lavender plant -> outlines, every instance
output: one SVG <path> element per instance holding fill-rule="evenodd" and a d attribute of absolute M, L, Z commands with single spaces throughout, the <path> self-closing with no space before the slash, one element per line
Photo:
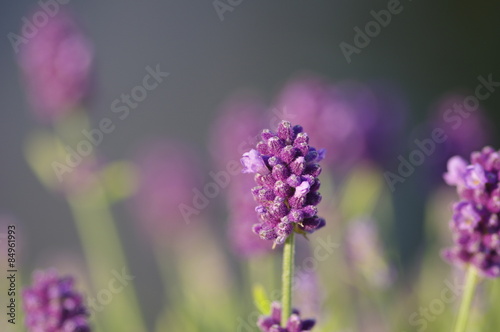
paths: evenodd
<path fill-rule="evenodd" d="M 256 148 L 244 153 L 241 160 L 244 173 L 255 173 L 255 180 L 258 185 L 251 190 L 255 200 L 258 204 L 256 210 L 260 220 L 259 224 L 254 225 L 253 230 L 261 239 L 274 241 L 275 246 L 284 244 L 282 284 L 282 295 L 281 312 L 274 306 L 270 319 L 262 321 L 271 322 L 267 325 L 261 325 L 262 331 L 280 331 L 285 332 L 309 330 L 313 325 L 304 324 L 307 329 L 301 328 L 301 322 L 297 323 L 298 317 L 292 310 L 292 283 L 294 260 L 294 233 L 304 234 L 311 233 L 325 226 L 325 220 L 317 215 L 317 205 L 321 200 L 321 196 L 318 191 L 320 183 L 317 177 L 321 173 L 321 168 L 318 163 L 325 157 L 325 149 L 317 150 L 309 145 L 309 137 L 303 130 L 301 126 L 292 126 L 290 122 L 282 121 L 279 125 L 276 133 L 269 130 L 262 131 L 262 140 L 257 144 Z"/>
<path fill-rule="evenodd" d="M 61 11 L 49 20 L 46 26 L 40 29 L 35 37 L 21 47 L 19 61 L 27 88 L 30 103 L 35 114 L 41 121 L 51 123 L 59 119 L 72 110 L 80 106 L 89 93 L 94 54 L 92 44 L 83 33 L 76 23 L 74 18 L 66 11 Z"/>
<path fill-rule="evenodd" d="M 82 295 L 74 289 L 74 278 L 70 276 L 61 277 L 55 270 L 49 270 L 45 271 L 38 271 L 34 274 L 32 286 L 27 288 L 23 291 L 23 304 L 26 316 L 25 320 L 26 326 L 30 332 L 90 332 L 91 328 L 89 322 L 89 314 L 84 304 Z"/>
<path fill-rule="evenodd" d="M 210 149 L 213 161 L 218 170 L 226 170 L 232 163 L 237 165 L 241 154 L 257 143 L 257 134 L 262 126 L 262 115 L 266 108 L 256 97 L 245 94 L 238 94 L 225 101 L 221 107 L 220 115 L 216 118 L 211 130 Z M 251 178 L 241 174 L 230 177 L 229 173 L 225 172 L 227 179 L 227 192 L 224 200 L 228 211 L 228 234 L 229 240 L 237 254 L 246 258 L 252 258 L 267 253 L 271 250 L 271 245 L 254 236 L 250 227 L 255 223 L 256 218 L 254 210 L 254 203 L 252 197 L 246 194 L 255 185 Z"/>
<path fill-rule="evenodd" d="M 101 178 L 105 171 L 96 156 L 93 145 L 78 135 L 89 123 L 85 112 L 81 112 L 90 92 L 93 63 L 93 48 L 89 39 L 85 36 L 72 15 L 67 10 L 61 10 L 49 18 L 44 26 L 21 47 L 18 60 L 20 64 L 32 111 L 43 123 L 50 124 L 52 131 L 40 131 L 31 136 L 26 145 L 26 158 L 34 172 L 43 184 L 64 194 L 74 218 L 89 268 L 93 285 L 97 290 L 108 283 L 107 273 L 111 270 L 128 269 L 126 259 L 110 208 L 112 198 L 111 191 Z M 133 285 L 130 285 L 123 290 L 124 301 L 109 306 L 108 315 L 99 315 L 98 320 L 102 320 L 109 329 L 131 328 L 137 331 L 146 331 Z M 82 142 L 87 144 L 88 153 L 81 154 L 71 151 L 70 147 L 78 147 Z M 123 315 L 128 316 L 127 323 L 119 319 Z"/>
<path fill-rule="evenodd" d="M 460 157 L 452 157 L 448 163 L 448 171 L 444 176 L 445 181 L 452 186 L 456 186 L 460 200 L 453 207 L 453 218 L 450 222 L 450 228 L 453 235 L 454 246 L 443 251 L 443 255 L 446 260 L 453 264 L 466 267 L 468 271 L 462 302 L 458 316 L 455 331 L 462 332 L 466 330 L 468 315 L 476 286 L 481 278 L 496 278 L 500 276 L 500 225 L 499 221 L 500 205 L 500 189 L 499 185 L 500 159 L 500 153 L 489 146 L 471 154 L 470 163 Z"/>

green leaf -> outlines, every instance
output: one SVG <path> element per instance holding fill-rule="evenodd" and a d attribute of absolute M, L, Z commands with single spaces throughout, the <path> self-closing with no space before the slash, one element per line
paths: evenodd
<path fill-rule="evenodd" d="M 270 301 L 264 288 L 261 284 L 257 284 L 253 286 L 253 291 L 252 289 L 254 303 L 256 307 L 262 314 L 267 315 L 270 313 L 271 309 L 271 301 Z"/>

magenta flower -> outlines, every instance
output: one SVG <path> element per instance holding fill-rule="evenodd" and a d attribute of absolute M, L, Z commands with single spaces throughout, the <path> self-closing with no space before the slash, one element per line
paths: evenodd
<path fill-rule="evenodd" d="M 286 84 L 275 103 L 276 110 L 284 114 L 283 120 L 300 123 L 307 132 L 314 132 L 314 137 L 311 137 L 311 144 L 324 147 L 329 151 L 325 162 L 335 170 L 345 170 L 363 160 L 371 160 L 381 164 L 387 164 L 388 160 L 396 159 L 398 153 L 401 149 L 401 136 L 404 130 L 408 112 L 407 104 L 401 93 L 386 82 L 378 82 L 368 85 L 353 81 L 340 82 L 332 84 L 312 76 L 293 80 Z"/>
<path fill-rule="evenodd" d="M 53 270 L 39 271 L 34 274 L 32 286 L 23 291 L 23 304 L 26 317 L 25 322 L 29 332 L 90 332 L 91 330 L 88 320 L 89 315 L 84 305 L 82 295 L 74 290 L 74 281 L 72 277 L 61 277 Z"/>
<path fill-rule="evenodd" d="M 257 323 L 258 326 L 262 332 L 294 332 L 311 331 L 315 324 L 315 320 L 311 319 L 307 319 L 303 320 L 300 318 L 300 314 L 298 310 L 293 310 L 292 314 L 288 320 L 286 327 L 282 327 L 280 323 L 281 317 L 281 305 L 277 302 L 273 302 L 271 306 L 271 312 L 270 316 L 264 316 L 260 317 Z"/>
<path fill-rule="evenodd" d="M 350 166 L 362 158 L 365 148 L 363 133 L 357 116 L 358 108 L 352 101 L 346 98 L 345 91 L 334 85 L 329 84 L 318 77 L 306 77 L 292 80 L 286 84 L 275 102 L 275 110 L 283 114 L 283 119 L 291 122 L 300 123 L 307 132 L 314 133 L 314 137 L 311 137 L 311 144 L 324 147 L 330 152 L 325 160 L 327 164 L 336 168 L 344 168 Z"/>
<path fill-rule="evenodd" d="M 255 204 L 252 197 L 248 193 L 254 185 L 253 179 L 249 177 L 236 175 L 228 188 L 227 193 L 226 201 L 229 213 L 228 217 L 229 223 L 229 239 L 233 247 L 238 254 L 244 257 L 251 257 L 269 252 L 272 248 L 271 244 L 256 237 L 252 230 L 252 226 L 259 221 L 255 211 Z"/>
<path fill-rule="evenodd" d="M 239 162 L 241 155 L 252 148 L 258 141 L 257 133 L 263 125 L 262 116 L 264 114 L 266 107 L 254 97 L 248 94 L 239 94 L 226 100 L 221 107 L 221 110 L 212 126 L 211 130 L 210 151 L 214 162 L 219 170 L 226 169 L 229 163 Z"/>
<path fill-rule="evenodd" d="M 440 99 L 432 110 L 432 117 L 418 138 L 421 139 L 432 137 L 432 131 L 438 128 L 443 130 L 447 138 L 445 141 L 435 145 L 435 150 L 432 151 L 432 158 L 428 158 L 427 166 L 430 177 L 428 181 L 432 184 L 437 183 L 437 178 L 442 176 L 442 169 L 446 167 L 447 162 L 451 162 L 450 158 L 457 156 L 464 157 L 470 155 L 470 153 L 481 148 L 491 141 L 492 135 L 491 126 L 483 109 L 479 108 L 472 112 L 466 112 L 467 117 L 463 117 L 465 95 L 455 94 L 449 94 Z M 457 163 L 455 167 L 462 167 L 461 163 Z M 444 180 L 449 184 L 447 179 Z"/>
<path fill-rule="evenodd" d="M 265 107 L 251 95 L 239 95 L 231 98 L 222 105 L 220 114 L 216 119 L 212 127 L 210 148 L 214 164 L 217 168 L 216 173 L 227 174 L 227 181 L 222 183 L 223 187 L 222 193 L 225 197 L 224 201 L 228 211 L 228 236 L 234 250 L 239 255 L 247 258 L 271 251 L 271 245 L 261 240 L 253 234 L 251 228 L 258 220 L 255 211 L 255 205 L 252 197 L 247 194 L 254 185 L 252 179 L 240 173 L 235 174 L 228 171 L 231 165 L 239 166 L 241 155 L 255 145 L 258 140 L 257 134 L 262 126 L 261 120 Z M 252 159 L 249 154 L 248 159 Z"/>
<path fill-rule="evenodd" d="M 291 233 L 295 231 L 311 233 L 325 225 L 325 220 L 317 216 L 317 206 L 321 200 L 321 196 L 318 191 L 320 184 L 318 177 L 322 169 L 317 162 L 323 158 L 325 152 L 309 146 L 309 136 L 303 131 L 301 126 L 291 126 L 290 122 L 282 121 L 278 127 L 277 134 L 265 129 L 262 133 L 262 140 L 257 145 L 256 150 L 252 150 L 248 155 L 253 156 L 251 160 L 264 160 L 264 168 L 246 167 L 246 171 L 254 171 L 256 181 L 258 185 L 251 190 L 255 200 L 259 204 L 255 209 L 261 221 L 252 228 L 262 239 L 272 240 L 277 244 L 282 244 Z M 247 162 L 253 166 L 255 161 Z M 246 163 L 244 155 L 242 163 Z"/>
<path fill-rule="evenodd" d="M 482 151 L 471 153 L 471 164 L 465 167 L 462 160 L 456 158 L 449 162 L 449 169 L 445 177 L 447 183 L 456 186 L 460 201 L 453 206 L 453 218 L 449 225 L 453 234 L 454 246 L 444 251 L 442 256 L 451 263 L 460 264 L 471 264 L 476 267 L 481 274 L 487 277 L 500 277 L 500 225 L 499 221 L 500 205 L 500 188 L 499 183 L 500 161 L 500 153 L 489 147 L 485 147 Z"/>
<path fill-rule="evenodd" d="M 182 225 L 186 225 L 200 216 L 201 211 L 193 205 L 193 200 L 198 190 L 203 190 L 198 159 L 190 147 L 166 140 L 158 140 L 143 147 L 139 152 L 136 163 L 138 171 L 138 188 L 132 202 L 137 217 L 141 222 L 141 227 L 151 234 L 171 234 L 173 229 L 179 230 Z"/>
<path fill-rule="evenodd" d="M 92 47 L 89 41 L 82 33 L 73 19 L 68 13 L 61 11 L 56 16 L 51 17 L 46 25 L 40 28 L 35 36 L 25 36 L 27 42 L 21 46 L 19 60 L 27 87 L 31 105 L 38 118 L 45 122 L 52 122 L 73 109 L 81 105 L 89 91 L 93 53 Z"/>

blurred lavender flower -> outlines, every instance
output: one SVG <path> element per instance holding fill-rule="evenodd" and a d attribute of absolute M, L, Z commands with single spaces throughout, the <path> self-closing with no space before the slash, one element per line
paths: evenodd
<path fill-rule="evenodd" d="M 325 159 L 326 164 L 336 168 L 348 167 L 361 158 L 364 150 L 363 135 L 356 116 L 356 106 L 346 101 L 343 95 L 343 91 L 319 78 L 312 76 L 294 79 L 287 83 L 278 97 L 274 106 L 285 114 L 283 120 L 292 121 L 296 123 L 301 123 L 305 131 L 315 133 L 311 140 L 312 145 L 325 147 L 329 152 Z"/>
<path fill-rule="evenodd" d="M 183 224 L 188 223 L 193 218 L 197 217 L 199 213 L 182 209 L 182 205 L 191 206 L 194 195 L 193 189 L 200 188 L 201 176 L 198 167 L 199 163 L 195 153 L 188 147 L 182 144 L 164 140 L 158 140 L 147 145 L 139 151 L 136 161 L 138 172 L 138 186 L 137 191 L 133 198 L 132 204 L 137 217 L 142 223 L 148 233 L 153 235 L 158 234 L 174 234 L 173 229 L 180 229 Z"/>
<path fill-rule="evenodd" d="M 281 305 L 277 302 L 273 302 L 271 306 L 271 312 L 270 316 L 264 316 L 260 317 L 257 323 L 262 332 L 292 332 L 311 331 L 315 324 L 315 320 L 311 319 L 307 319 L 303 320 L 300 318 L 300 314 L 298 310 L 293 310 L 292 314 L 289 319 L 286 327 L 281 327 L 280 321 L 281 319 Z"/>
<path fill-rule="evenodd" d="M 307 315 L 314 315 L 320 312 L 321 306 L 321 293 L 318 281 L 318 276 L 315 270 L 304 270 L 296 273 L 294 277 L 296 286 L 295 291 L 295 301 L 301 309 L 301 312 Z"/>
<path fill-rule="evenodd" d="M 369 219 L 358 219 L 350 222 L 346 232 L 346 253 L 349 263 L 374 286 L 384 288 L 389 286 L 393 281 L 395 277 L 394 271 L 390 268 L 384 256 L 383 250 L 375 222 Z"/>
<path fill-rule="evenodd" d="M 28 42 L 21 47 L 19 60 L 28 91 L 30 102 L 34 111 L 40 120 L 47 122 L 52 122 L 81 104 L 87 95 L 89 90 L 93 52 L 91 44 L 78 27 L 71 14 L 61 11 L 50 19 L 47 24 L 39 29 L 38 33 L 33 38 L 27 38 Z"/>
<path fill-rule="evenodd" d="M 466 161 L 454 157 L 449 163 L 449 169 L 445 177 L 447 183 L 456 186 L 460 201 L 453 205 L 453 218 L 450 225 L 454 240 L 454 247 L 444 250 L 443 257 L 448 261 L 457 265 L 470 264 L 476 267 L 483 276 L 490 277 L 500 277 L 500 224 L 499 220 L 500 206 L 500 188 L 499 184 L 500 166 L 500 153 L 489 147 L 485 147 L 479 152 L 472 152 L 471 157 L 471 164 L 467 165 Z"/>
<path fill-rule="evenodd" d="M 454 156 L 459 156 L 464 157 L 486 145 L 492 138 L 492 131 L 485 114 L 484 110 L 480 108 L 472 112 L 467 112 L 467 117 L 451 112 L 451 110 L 459 110 L 464 108 L 463 103 L 466 96 L 458 94 L 449 94 L 440 99 L 434 108 L 432 117 L 428 124 L 427 137 L 431 137 L 430 134 L 435 128 L 442 128 L 448 137 L 446 141 L 436 145 L 436 149 L 429 161 L 428 166 L 432 179 L 436 179 L 441 176 L 449 159 Z"/>
<path fill-rule="evenodd" d="M 250 149 L 258 142 L 258 135 L 256 135 L 263 126 L 262 116 L 265 110 L 265 106 L 255 97 L 249 93 L 240 93 L 228 99 L 221 107 L 221 111 L 212 126 L 211 133 L 210 148 L 210 152 L 217 167 L 222 170 L 226 168 L 229 162 L 238 162 L 242 154 Z"/>
<path fill-rule="evenodd" d="M 388 82 L 374 82 L 370 85 L 352 81 L 341 82 L 334 84 L 329 84 L 314 76 L 292 80 L 285 86 L 276 103 L 276 107 L 285 111 L 285 120 L 301 123 L 306 131 L 316 133 L 310 140 L 313 145 L 325 147 L 329 152 L 325 162 L 336 169 L 344 169 L 361 160 L 368 159 L 384 165 L 401 147 L 399 137 L 403 133 L 408 111 L 408 106 L 399 91 Z"/>
<path fill-rule="evenodd" d="M 410 110 L 407 102 L 403 94 L 396 86 L 389 82 L 383 81 L 374 81 L 365 85 L 357 82 L 346 82 L 339 84 L 339 88 L 342 94 L 356 109 L 358 122 L 364 138 L 364 150 L 363 157 L 386 167 L 392 167 L 387 165 L 388 161 L 397 160 L 396 156 L 403 149 L 401 136 L 405 133 L 405 128 Z"/>
<path fill-rule="evenodd" d="M 318 191 L 320 183 L 317 177 L 322 172 L 318 162 L 324 158 L 324 150 L 317 150 L 309 145 L 309 137 L 303 130 L 301 126 L 292 126 L 289 121 L 281 121 L 276 134 L 267 129 L 262 132 L 262 140 L 257 144 L 256 149 L 244 154 L 241 160 L 244 166 L 243 172 L 256 173 L 255 178 L 258 185 L 251 190 L 255 200 L 259 204 L 255 209 L 260 218 L 260 223 L 253 226 L 253 231 L 263 239 L 272 240 L 277 244 L 283 244 L 287 237 L 294 231 L 311 233 L 325 225 L 325 220 L 317 216 L 317 206 L 321 200 L 321 196 Z M 264 167 L 260 167 L 264 163 Z"/>
<path fill-rule="evenodd" d="M 229 99 L 221 108 L 221 112 L 214 123 L 211 134 L 211 151 L 215 165 L 221 170 L 227 170 L 229 163 L 237 163 L 242 154 L 256 144 L 258 139 L 256 133 L 262 128 L 261 119 L 264 112 L 264 106 L 251 95 L 239 95 Z M 254 185 L 252 179 L 241 174 L 230 177 L 225 200 L 229 214 L 229 230 L 228 235 L 231 243 L 236 252 L 245 257 L 249 257 L 270 251 L 271 245 L 257 238 L 250 229 L 258 221 L 255 211 L 255 206 L 252 198 L 247 194 Z"/>
<path fill-rule="evenodd" d="M 72 277 L 61 277 L 53 270 L 39 271 L 34 274 L 33 281 L 33 285 L 23 291 L 23 303 L 26 316 L 25 320 L 27 328 L 31 332 L 89 332 L 91 329 L 87 319 L 89 315 L 84 305 L 82 295 L 74 290 L 74 281 Z"/>
<path fill-rule="evenodd" d="M 226 200 L 229 211 L 229 235 L 231 244 L 238 254 L 247 258 L 264 253 L 270 252 L 272 248 L 271 244 L 256 237 L 252 230 L 252 226 L 259 221 L 255 213 L 255 204 L 252 198 L 248 193 L 254 185 L 253 179 L 245 176 L 237 176 L 228 188 L 228 195 Z"/>

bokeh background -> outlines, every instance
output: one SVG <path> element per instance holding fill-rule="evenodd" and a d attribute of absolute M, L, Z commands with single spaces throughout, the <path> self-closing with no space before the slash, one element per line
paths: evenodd
<path fill-rule="evenodd" d="M 93 125 L 104 117 L 115 118 L 110 109 L 112 101 L 141 82 L 146 72 L 145 67 L 158 65 L 171 75 L 134 110 L 125 121 L 116 122 L 116 130 L 105 137 L 98 151 L 110 161 L 133 158 L 142 143 L 158 137 L 173 138 L 195 147 L 205 179 L 214 168 L 207 146 L 210 127 L 222 103 L 235 92 L 244 89 L 256 90 L 265 102 L 270 103 L 286 82 L 300 72 L 315 73 L 332 82 L 351 80 L 365 82 L 377 80 L 387 81 L 397 87 L 409 106 L 408 122 L 400 139 L 404 148 L 387 157 L 386 170 L 394 171 L 399 153 L 406 155 L 413 147 L 412 138 L 423 137 L 419 132 L 429 118 L 433 107 L 442 96 L 451 91 L 473 92 L 479 75 L 492 74 L 494 79 L 500 79 L 499 4 L 492 1 L 402 1 L 403 10 L 358 54 L 352 55 L 352 62 L 348 64 L 339 47 L 340 42 L 353 43 L 355 25 L 362 27 L 372 19 L 370 12 L 387 8 L 387 1 L 244 1 L 220 20 L 211 1 L 73 1 L 65 6 L 73 12 L 94 46 L 95 60 L 93 92 L 87 112 Z M 7 37 L 10 32 L 18 33 L 24 16 L 39 8 L 36 1 L 3 2 L 0 14 L 0 102 L 1 106 L 0 145 L 2 160 L 0 168 L 0 212 L 12 216 L 22 231 L 23 265 L 26 275 L 38 266 L 45 267 L 54 255 L 64 254 L 70 257 L 80 257 L 81 249 L 68 205 L 60 196 L 47 190 L 30 170 L 23 153 L 23 145 L 29 133 L 40 126 L 29 110 L 15 53 Z M 421 267 L 421 257 L 427 244 L 423 219 L 428 196 L 427 184 L 442 179 L 430 176 L 427 168 L 422 166 L 392 194 L 395 212 L 394 222 L 384 236 L 384 243 L 397 253 L 399 281 L 409 280 Z M 118 226 L 146 320 L 151 329 L 164 301 L 157 295 L 161 282 L 154 260 L 142 237 L 138 236 L 137 225 L 126 201 L 113 206 Z M 498 146 L 497 124 L 500 119 L 500 92 L 496 92 L 480 104 L 494 130 L 489 144 Z M 226 211 L 219 200 L 209 207 L 220 241 L 224 241 Z M 235 264 L 229 244 L 221 244 L 230 260 Z M 440 156 L 432 155 L 426 163 L 431 163 Z"/>

